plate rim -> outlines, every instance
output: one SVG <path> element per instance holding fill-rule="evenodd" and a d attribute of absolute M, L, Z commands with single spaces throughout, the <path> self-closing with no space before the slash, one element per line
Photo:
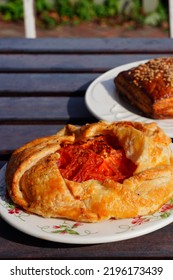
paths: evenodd
<path fill-rule="evenodd" d="M 173 222 L 173 211 L 170 216 L 164 219 L 162 218 L 145 224 L 144 227 L 140 227 L 138 224 L 136 229 L 125 232 L 121 232 L 117 234 L 115 232 L 111 234 L 107 235 L 100 235 L 100 236 L 92 234 L 88 236 L 84 237 L 65 235 L 55 235 L 48 233 L 43 233 L 40 229 L 40 233 L 34 229 L 29 222 L 29 227 L 25 227 L 25 223 L 20 221 L 16 223 L 17 219 L 16 217 L 12 216 L 8 213 L 8 209 L 4 209 L 0 203 L 0 213 L 1 218 L 11 226 L 16 229 L 30 236 L 38 238 L 44 240 L 56 242 L 60 243 L 73 244 L 87 244 L 85 245 L 94 244 L 99 244 L 115 242 L 127 240 L 145 235 L 151 233 L 160 229 L 168 225 Z M 51 220 L 58 221 L 66 221 L 72 223 L 76 222 L 65 219 L 47 218 L 46 219 L 30 213 L 31 220 L 35 218 L 40 220 L 42 219 L 47 221 Z M 0 170 L 0 176 L 1 182 L 5 180 L 4 176 L 6 168 L 6 163 Z M 110 220 L 101 222 L 90 224 L 91 225 L 97 226 L 97 223 L 101 225 L 115 223 L 116 220 Z M 121 219 L 129 222 L 134 219 Z M 0 192 L 0 202 L 2 201 L 2 196 Z M 143 217 L 150 217 L 154 215 L 148 215 Z M 0 189 L 4 187 L 0 183 Z M 27 213 L 25 211 L 21 210 L 23 213 Z M 80 224 L 89 224 L 83 222 Z M 173 151 L 173 144 L 171 144 L 172 149 Z M 156 214 L 160 211 L 158 211 L 153 214 Z"/>
<path fill-rule="evenodd" d="M 145 63 L 152 59 L 146 59 L 142 60 L 139 60 L 135 61 L 125 64 L 120 65 L 109 70 L 100 75 L 94 80 L 91 83 L 86 90 L 84 98 L 85 104 L 89 112 L 95 117 L 99 120 L 101 120 L 110 122 L 117 121 L 121 121 L 115 117 L 114 114 L 109 112 L 107 115 L 111 116 L 111 121 L 107 120 L 104 116 L 96 112 L 96 108 L 93 108 L 90 103 L 89 98 L 92 98 L 93 90 L 95 86 L 105 79 L 110 76 L 115 72 L 116 72 L 115 76 L 116 75 L 122 70 L 124 71 L 125 70 L 124 66 L 128 69 L 133 68 L 131 67 L 137 66 L 143 63 Z M 173 130 L 170 128 L 164 125 L 163 123 L 168 122 L 166 123 L 173 121 L 173 119 L 154 119 L 143 116 L 141 116 L 137 114 L 141 120 L 137 120 L 137 121 L 144 122 L 152 122 L 156 122 L 165 132 L 169 137 L 173 138 Z M 135 116 L 135 113 L 131 112 L 127 112 L 129 111 L 121 104 L 120 104 L 115 100 L 114 104 L 120 105 L 120 107 L 126 112 L 130 114 L 128 115 Z M 166 129 L 169 129 L 169 132 L 166 131 Z M 171 126 L 172 125 L 173 127 L 173 123 L 169 125 Z M 110 80 L 112 79 L 111 77 Z"/>

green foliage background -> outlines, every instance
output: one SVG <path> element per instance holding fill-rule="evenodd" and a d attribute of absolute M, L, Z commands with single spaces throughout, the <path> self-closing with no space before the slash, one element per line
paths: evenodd
<path fill-rule="evenodd" d="M 35 10 L 36 18 L 38 23 L 46 28 L 52 28 L 60 24 L 77 24 L 83 21 L 99 20 L 102 19 L 119 17 L 123 20 L 131 20 L 135 21 L 139 24 L 144 24 L 156 26 L 160 25 L 164 21 L 168 21 L 168 11 L 166 5 L 164 5 L 164 1 L 159 1 L 157 9 L 153 12 L 149 14 L 145 14 L 142 9 L 142 5 L 140 0 L 136 0 L 132 1 L 131 0 L 132 4 L 128 13 L 124 13 L 122 9 L 120 9 L 120 0 L 106 0 L 99 4 L 92 0 L 51 0 L 53 1 L 45 0 L 35 0 Z M 0 19 L 10 21 L 18 21 L 23 20 L 23 0 L 7 0 L 0 2 Z"/>

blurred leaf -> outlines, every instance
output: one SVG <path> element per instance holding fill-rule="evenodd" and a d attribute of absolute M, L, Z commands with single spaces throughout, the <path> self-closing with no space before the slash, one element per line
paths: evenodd
<path fill-rule="evenodd" d="M 154 12 L 145 17 L 144 22 L 146 25 L 150 25 L 155 26 L 159 23 L 161 18 L 160 19 L 160 15 L 156 12 Z"/>
<path fill-rule="evenodd" d="M 137 24 L 144 24 L 156 26 L 163 22 L 168 21 L 168 9 L 164 2 L 160 0 L 156 11 L 148 15 L 144 14 L 142 7 L 142 1 L 138 0 L 130 1 L 130 8 L 128 14 L 124 13 L 122 9 L 120 13 L 120 0 L 104 0 L 102 3 L 94 2 L 94 0 L 51 0 L 53 1 L 45 0 L 35 0 L 34 2 L 37 22 L 41 23 L 44 27 L 52 28 L 60 23 L 67 24 L 76 24 L 82 21 L 92 21 L 90 20 L 105 18 L 103 19 L 115 18 L 118 14 L 124 22 L 131 20 Z M 5 20 L 13 21 L 17 21 L 23 19 L 23 0 L 8 0 L 5 2 L 0 2 L 0 10 L 1 18 Z"/>

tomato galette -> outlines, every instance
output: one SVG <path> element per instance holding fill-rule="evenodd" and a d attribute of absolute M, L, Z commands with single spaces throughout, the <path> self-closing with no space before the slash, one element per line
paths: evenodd
<path fill-rule="evenodd" d="M 134 217 L 140 215 L 146 215 L 156 211 L 173 196 L 173 166 L 172 155 L 170 145 L 171 140 L 165 134 L 155 123 L 145 124 L 137 122 L 117 122 L 109 123 L 101 121 L 100 122 L 86 125 L 79 127 L 72 125 L 67 125 L 55 135 L 37 139 L 23 146 L 15 151 L 8 163 L 6 171 L 6 181 L 7 189 L 12 200 L 26 211 L 40 215 L 44 217 L 59 217 L 86 222 L 96 222 L 113 218 L 118 219 Z"/>

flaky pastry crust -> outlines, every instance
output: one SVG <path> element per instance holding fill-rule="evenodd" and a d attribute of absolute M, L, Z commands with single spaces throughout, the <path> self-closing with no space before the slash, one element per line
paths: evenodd
<path fill-rule="evenodd" d="M 140 65 L 127 70 L 121 72 L 116 76 L 114 80 L 117 90 L 121 96 L 126 97 L 127 100 L 131 102 L 131 104 L 139 109 L 143 113 L 147 116 L 152 118 L 157 119 L 173 118 L 173 57 L 162 57 L 160 58 L 152 59 L 147 62 Z"/>
<path fill-rule="evenodd" d="M 172 155 L 170 147 L 171 140 L 165 134 L 155 123 L 146 124 L 135 122 L 117 122 L 109 123 L 101 121 L 101 122 L 86 125 L 81 127 L 77 127 L 73 125 L 67 125 L 55 135 L 37 139 L 23 146 L 15 151 L 8 163 L 6 171 L 6 181 L 7 189 L 12 200 L 18 205 L 27 211 L 33 213 L 46 217 L 59 217 L 86 222 L 96 222 L 113 218 L 118 219 L 134 217 L 140 215 L 145 215 L 150 214 L 156 211 L 173 196 L 173 174 Z M 63 144 L 68 146 L 81 141 L 85 142 L 101 135 L 110 135 L 117 141 L 124 151 L 126 156 L 136 167 L 132 175 L 121 182 L 117 182 L 108 177 L 103 181 L 92 179 L 80 182 L 75 181 L 63 178 L 57 164 L 60 158 L 60 150 Z"/>

